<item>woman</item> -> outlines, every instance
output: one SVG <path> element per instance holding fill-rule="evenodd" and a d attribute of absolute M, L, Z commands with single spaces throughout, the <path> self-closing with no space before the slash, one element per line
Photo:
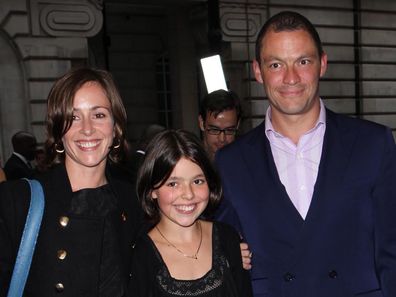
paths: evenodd
<path fill-rule="evenodd" d="M 132 273 L 129 289 L 129 295 L 135 297 L 190 296 L 220 296 L 224 297 L 251 296 L 251 287 L 248 272 L 242 268 L 241 252 L 239 246 L 239 236 L 230 226 L 202 219 L 211 213 L 221 197 L 221 186 L 220 181 L 198 139 L 189 132 L 168 130 L 158 134 L 148 145 L 146 156 L 138 175 L 137 186 L 138 195 L 142 202 L 143 210 L 154 227 L 136 243 L 132 263 Z"/>
<path fill-rule="evenodd" d="M 123 296 L 130 271 L 125 265 L 130 259 L 131 248 L 141 222 L 141 209 L 133 195 L 134 187 L 129 183 L 112 178 L 106 169 L 110 163 L 117 162 L 121 157 L 126 145 L 125 137 L 126 115 L 120 96 L 110 75 L 104 71 L 84 68 L 71 71 L 56 81 L 48 96 L 47 125 L 47 139 L 45 147 L 52 168 L 38 179 L 43 187 L 45 198 L 45 209 L 33 259 L 25 290 L 26 296 L 52 296 L 57 292 L 62 292 L 62 296 Z M 23 180 L 1 183 L 0 191 L 0 296 L 6 295 L 30 200 L 29 184 Z"/>

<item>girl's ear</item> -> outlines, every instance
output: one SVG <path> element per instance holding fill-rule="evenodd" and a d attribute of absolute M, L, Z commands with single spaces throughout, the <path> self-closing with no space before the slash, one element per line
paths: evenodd
<path fill-rule="evenodd" d="M 153 199 L 157 199 L 158 197 L 158 196 L 155 190 L 154 189 L 151 193 L 152 200 Z"/>

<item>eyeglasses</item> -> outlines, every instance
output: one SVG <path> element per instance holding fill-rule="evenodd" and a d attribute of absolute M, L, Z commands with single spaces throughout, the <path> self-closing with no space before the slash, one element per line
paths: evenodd
<path fill-rule="evenodd" d="M 224 129 L 214 128 L 206 128 L 206 131 L 211 135 L 221 135 L 219 134 L 224 133 L 226 135 L 236 135 L 236 134 L 238 130 L 237 128 L 228 128 Z"/>

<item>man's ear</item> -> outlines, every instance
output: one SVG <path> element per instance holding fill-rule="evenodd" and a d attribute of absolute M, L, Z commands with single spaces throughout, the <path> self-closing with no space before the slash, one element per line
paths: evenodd
<path fill-rule="evenodd" d="M 320 77 L 323 77 L 326 72 L 327 68 L 327 55 L 324 51 L 320 59 L 321 65 L 320 73 Z"/>
<path fill-rule="evenodd" d="M 204 123 L 203 119 L 201 115 L 199 115 L 198 118 L 200 130 L 203 132 L 205 130 Z"/>
<path fill-rule="evenodd" d="M 253 70 L 255 77 L 255 78 L 259 83 L 263 83 L 263 82 L 260 66 L 257 60 L 253 60 L 253 65 L 252 63 Z"/>

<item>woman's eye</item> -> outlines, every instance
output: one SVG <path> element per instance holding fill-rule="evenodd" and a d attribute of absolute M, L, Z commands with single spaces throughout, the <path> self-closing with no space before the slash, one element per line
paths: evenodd
<path fill-rule="evenodd" d="M 95 118 L 104 118 L 107 116 L 103 113 L 97 113 L 96 115 L 95 113 Z"/>
<path fill-rule="evenodd" d="M 78 120 L 78 116 L 76 115 L 72 115 L 72 119 L 73 121 Z"/>

